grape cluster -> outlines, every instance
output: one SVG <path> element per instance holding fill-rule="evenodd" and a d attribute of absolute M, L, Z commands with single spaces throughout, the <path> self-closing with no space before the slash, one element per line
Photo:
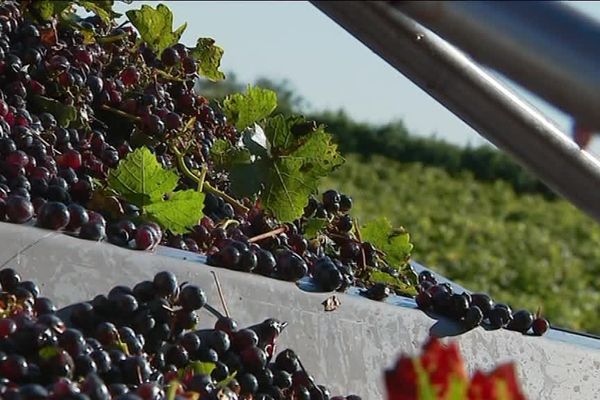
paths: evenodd
<path fill-rule="evenodd" d="M 78 303 L 58 312 L 50 299 L 40 297 L 39 287 L 30 281 L 23 281 L 13 268 L 0 269 L 0 397 L 4 399 L 34 400 L 41 399 L 66 400 L 165 400 L 167 391 L 174 385 L 176 396 L 169 399 L 188 399 L 196 395 L 208 399 L 347 399 L 358 400 L 359 396 L 331 397 L 326 387 L 315 384 L 314 380 L 306 371 L 296 353 L 290 349 L 275 354 L 276 340 L 287 324 L 274 319 L 268 319 L 259 324 L 240 330 L 233 319 L 220 315 L 212 329 L 196 330 L 198 311 L 206 306 L 206 296 L 198 286 L 186 283 L 180 286 L 171 272 L 158 272 L 151 281 L 142 281 L 133 287 L 117 286 L 87 302 Z"/>
<path fill-rule="evenodd" d="M 320 290 L 326 291 L 343 290 L 356 283 L 355 269 L 365 266 L 361 257 L 363 246 L 371 251 L 369 261 L 373 261 L 374 247 L 368 243 L 360 244 L 351 233 L 353 222 L 348 212 L 352 206 L 351 198 L 334 190 L 323 192 L 321 204 L 314 197 L 310 198 L 303 217 L 278 229 L 277 222 L 269 218 L 261 211 L 252 208 L 243 223 L 231 225 L 225 229 L 221 227 L 212 228 L 203 221 L 193 234 L 198 240 L 201 248 L 207 248 L 209 264 L 236 270 L 257 273 L 286 281 L 296 281 L 309 275 Z M 308 218 L 320 218 L 324 221 L 323 236 L 314 240 L 306 240 L 303 229 Z"/>
<path fill-rule="evenodd" d="M 188 48 L 179 44 L 165 50 L 160 58 L 143 44 L 139 51 L 132 51 L 138 34 L 129 26 L 119 28 L 105 23 L 96 16 L 85 17 L 79 25 L 109 40 L 88 44 L 82 31 L 69 24 L 60 24 L 56 27 L 36 22 L 34 12 L 22 13 L 18 3 L 9 1 L 0 5 L 0 174 L 0 220 L 22 224 L 33 220 L 42 228 L 67 231 L 89 240 L 109 239 L 113 243 L 141 249 L 154 248 L 162 239 L 162 233 L 156 230 L 149 240 L 149 228 L 139 231 L 123 226 L 140 215 L 140 209 L 112 195 L 99 204 L 94 198 L 94 193 L 106 178 L 108 171 L 132 150 L 132 145 L 144 140 L 165 167 L 174 166 L 174 158 L 168 147 L 169 138 L 177 132 L 179 141 L 189 135 L 191 148 L 183 160 L 188 168 L 198 168 L 199 163 L 208 163 L 210 147 L 216 138 L 236 138 L 236 130 L 208 105 L 208 101 L 192 91 L 197 74 L 196 61 L 188 55 Z M 54 117 L 66 106 L 76 107 L 78 119 L 74 121 Z M 156 70 L 168 70 L 173 77 L 163 78 L 156 75 Z M 183 120 L 195 120 L 182 135 Z M 232 217 L 231 213 L 225 210 L 224 217 Z"/>
<path fill-rule="evenodd" d="M 419 292 L 415 299 L 418 307 L 425 311 L 431 311 L 446 316 L 462 323 L 466 329 L 471 329 L 481 325 L 494 329 L 504 328 L 525 334 L 531 331 L 534 335 L 541 336 L 549 329 L 549 322 L 539 315 L 535 315 L 526 310 L 513 311 L 509 305 L 501 303 L 495 303 L 489 295 L 482 293 L 454 293 L 452 287 L 446 283 L 439 283 L 430 271 L 424 270 L 419 275 Z"/>

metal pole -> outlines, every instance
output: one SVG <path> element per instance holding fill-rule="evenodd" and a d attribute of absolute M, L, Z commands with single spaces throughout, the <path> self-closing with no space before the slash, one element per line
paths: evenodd
<path fill-rule="evenodd" d="M 398 1 L 393 6 L 466 52 L 479 62 L 498 71 L 549 101 L 589 127 L 600 129 L 600 55 L 598 48 L 600 40 L 600 24 L 585 15 L 559 1 Z"/>
<path fill-rule="evenodd" d="M 437 100 L 500 148 L 507 152 L 556 191 L 600 222 L 600 165 L 598 161 L 574 144 L 555 126 L 539 112 L 516 96 L 450 44 L 384 2 L 324 1 L 313 1 L 316 6 Z"/>

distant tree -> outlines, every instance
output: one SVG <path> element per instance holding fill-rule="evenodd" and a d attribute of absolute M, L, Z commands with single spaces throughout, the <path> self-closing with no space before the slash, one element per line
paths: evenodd
<path fill-rule="evenodd" d="M 307 108 L 308 102 L 296 92 L 288 80 L 274 81 L 265 77 L 259 77 L 254 84 L 254 85 L 270 89 L 276 92 L 278 97 L 278 108 L 274 111 L 277 113 L 290 114 L 293 112 L 298 113 Z M 220 101 L 230 94 L 244 91 L 248 83 L 241 82 L 235 73 L 229 71 L 225 80 L 217 82 L 212 82 L 205 80 L 197 81 L 196 90 L 203 96 Z"/>

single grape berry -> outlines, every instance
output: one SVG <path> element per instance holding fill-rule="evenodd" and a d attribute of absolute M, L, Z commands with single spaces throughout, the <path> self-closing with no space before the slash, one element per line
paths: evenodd
<path fill-rule="evenodd" d="M 194 285 L 185 285 L 181 290 L 178 300 L 179 305 L 185 310 L 191 311 L 201 309 L 206 303 L 206 297 L 204 293 L 198 286 Z"/>
<path fill-rule="evenodd" d="M 0 270 L 0 284 L 3 290 L 8 292 L 14 290 L 18 285 L 21 281 L 21 277 L 14 269 L 10 268 L 5 268 Z"/>
<path fill-rule="evenodd" d="M 329 258 L 325 258 L 318 261 L 315 265 L 313 273 L 313 277 L 315 281 L 320 288 L 325 291 L 330 291 L 337 290 L 341 285 L 343 281 L 342 275 L 334 263 Z"/>
<path fill-rule="evenodd" d="M 135 245 L 138 250 L 148 250 L 152 248 L 156 245 L 157 239 L 154 232 L 151 228 L 146 226 L 142 226 L 136 230 L 135 235 Z"/>
<path fill-rule="evenodd" d="M 533 323 L 534 317 L 530 311 L 524 310 L 520 310 L 513 313 L 512 319 L 508 325 L 507 324 L 507 329 L 512 330 L 523 333 L 527 332 Z"/>
<path fill-rule="evenodd" d="M 105 228 L 103 224 L 90 221 L 84 224 L 83 224 L 80 230 L 79 237 L 83 239 L 89 240 L 98 241 L 102 240 L 105 236 Z"/>
<path fill-rule="evenodd" d="M 16 332 L 17 328 L 16 324 L 12 319 L 8 318 L 2 318 L 4 319 L 0 319 L 0 339 L 4 339 L 15 332 Z"/>
<path fill-rule="evenodd" d="M 86 209 L 80 205 L 75 203 L 73 203 L 68 206 L 69 218 L 69 224 L 64 228 L 70 231 L 75 231 L 81 228 L 85 224 L 89 222 L 89 217 Z"/>
<path fill-rule="evenodd" d="M 129 66 L 122 71 L 120 75 L 121 80 L 125 86 L 131 86 L 137 84 L 140 78 L 140 74 L 136 67 L 134 66 Z"/>
<path fill-rule="evenodd" d="M 40 209 L 37 221 L 40 227 L 53 230 L 59 230 L 65 228 L 69 224 L 70 218 L 70 213 L 67 207 L 63 203 L 50 201 L 44 204 Z"/>
<path fill-rule="evenodd" d="M 284 371 L 290 374 L 292 374 L 300 369 L 300 367 L 296 353 L 290 349 L 286 349 L 278 354 L 275 360 L 275 365 L 278 370 Z"/>
<path fill-rule="evenodd" d="M 500 304 L 496 304 L 492 310 L 488 314 L 488 318 L 490 322 L 491 327 L 496 329 L 500 328 L 505 327 L 511 322 L 512 318 L 512 314 L 510 309 L 506 305 Z"/>
<path fill-rule="evenodd" d="M 227 333 L 231 338 L 238 330 L 237 322 L 234 320 L 228 317 L 221 317 L 223 318 L 219 318 L 215 324 L 214 329 L 217 330 Z"/>
<path fill-rule="evenodd" d="M 540 317 L 538 317 L 533 321 L 532 326 L 533 334 L 538 336 L 542 336 L 543 335 L 547 332 L 550 327 L 550 326 L 549 322 L 545 319 Z"/>
<path fill-rule="evenodd" d="M 21 196 L 9 196 L 6 200 L 5 208 L 5 212 L 7 217 L 10 222 L 17 223 L 24 223 L 32 219 L 34 214 L 34 209 L 32 203 L 27 199 Z"/>
<path fill-rule="evenodd" d="M 283 279 L 289 281 L 296 281 L 300 279 L 306 275 L 308 271 L 308 267 L 306 263 L 303 258 L 294 252 L 289 251 L 284 253 L 277 259 L 277 263 L 276 267 L 278 275 Z"/>
<path fill-rule="evenodd" d="M 177 280 L 175 276 L 172 272 L 167 271 L 163 271 L 156 274 L 153 280 L 154 286 L 158 295 L 165 298 L 173 296 L 175 294 L 178 287 Z"/>
<path fill-rule="evenodd" d="M 481 293 L 471 293 L 471 304 L 476 306 L 480 308 L 483 313 L 484 317 L 487 317 L 489 313 L 492 309 L 494 307 L 494 303 L 488 294 Z"/>
<path fill-rule="evenodd" d="M 173 66 L 180 62 L 180 58 L 179 53 L 173 47 L 169 47 L 164 50 L 161 55 L 161 60 L 165 66 Z"/>
<path fill-rule="evenodd" d="M 475 327 L 480 325 L 483 320 L 483 313 L 478 306 L 470 306 L 467 310 L 465 314 L 464 320 L 464 324 L 467 329 L 471 329 Z"/>
<path fill-rule="evenodd" d="M 352 198 L 344 194 L 342 194 L 341 196 L 340 194 L 340 199 L 339 203 L 341 212 L 347 212 L 351 210 L 353 203 Z"/>
<path fill-rule="evenodd" d="M 366 290 L 361 292 L 362 295 L 372 300 L 381 301 L 390 295 L 390 289 L 385 284 L 381 283 L 377 283 Z"/>

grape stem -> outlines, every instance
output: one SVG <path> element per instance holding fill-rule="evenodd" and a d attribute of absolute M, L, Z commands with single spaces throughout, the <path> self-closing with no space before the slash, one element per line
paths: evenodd
<path fill-rule="evenodd" d="M 207 168 L 203 166 L 199 177 L 185 165 L 184 156 L 173 144 L 170 148 L 175 155 L 177 160 L 177 164 L 181 172 L 188 178 L 197 183 L 199 191 L 207 192 L 223 198 L 228 203 L 232 205 L 236 211 L 243 214 L 248 212 L 250 210 L 232 197 L 209 184 L 205 179 Z"/>
<path fill-rule="evenodd" d="M 203 187 L 203 191 L 214 194 L 214 195 L 222 197 L 225 201 L 232 205 L 237 212 L 244 214 L 250 210 L 235 199 L 227 194 L 214 187 L 209 183 L 205 181 Z"/>
<path fill-rule="evenodd" d="M 367 265 L 366 260 L 366 256 L 364 248 L 362 245 L 362 240 L 359 226 L 359 222 L 357 218 L 353 218 L 355 234 L 361 245 L 361 250 L 362 266 L 363 270 Z"/>
<path fill-rule="evenodd" d="M 248 239 L 248 242 L 252 243 L 271 237 L 275 236 L 281 233 L 283 233 L 287 231 L 287 227 L 286 226 L 282 226 L 282 227 L 277 228 L 265 233 L 260 234 Z"/>
<path fill-rule="evenodd" d="M 107 105 L 103 105 L 102 104 L 101 109 L 112 112 L 120 116 L 128 119 L 135 122 L 141 122 L 142 118 L 125 112 L 121 110 L 111 107 Z"/>
<path fill-rule="evenodd" d="M 227 318 L 230 318 L 230 315 L 222 290 L 219 280 L 215 272 L 211 271 L 212 274 L 214 279 L 221 302 Z"/>
<path fill-rule="evenodd" d="M 219 319 L 224 318 L 224 315 L 213 307 L 207 303 L 208 304 L 205 304 L 203 308 L 204 308 L 210 313 L 214 316 Z"/>
<path fill-rule="evenodd" d="M 322 390 L 315 382 L 311 375 L 309 375 L 302 363 L 299 357 L 297 357 L 297 360 L 299 365 L 301 369 L 308 378 L 309 380 L 309 382 L 313 387 L 315 389 L 321 394 L 322 398 L 324 398 L 324 395 Z"/>
<path fill-rule="evenodd" d="M 237 226 L 241 225 L 240 224 L 240 222 L 234 219 L 229 219 L 218 225 L 222 228 L 225 229 L 226 229 L 231 225 L 235 224 Z"/>
<path fill-rule="evenodd" d="M 51 146 L 45 139 L 44 140 L 40 134 L 37 134 L 36 136 L 38 140 L 39 140 L 46 146 L 52 149 L 52 152 L 59 155 L 62 155 L 62 153 L 58 150 L 53 147 L 55 146 Z"/>

